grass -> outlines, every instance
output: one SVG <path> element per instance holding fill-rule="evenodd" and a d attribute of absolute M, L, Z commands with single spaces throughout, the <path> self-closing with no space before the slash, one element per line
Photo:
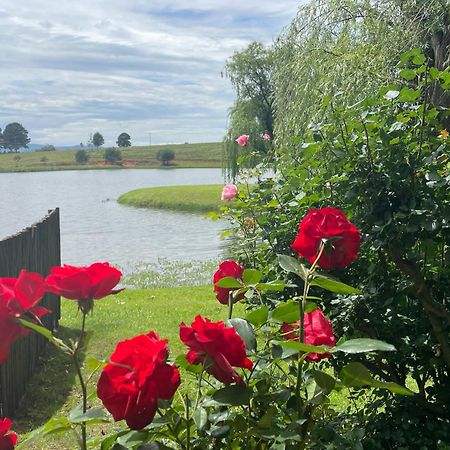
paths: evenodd
<path fill-rule="evenodd" d="M 199 212 L 218 211 L 220 206 L 224 203 L 220 199 L 223 185 L 213 185 L 176 186 L 145 188 L 131 191 L 124 194 L 119 197 L 118 202 L 126 205 L 138 207 L 168 209 L 190 212 Z"/>
<path fill-rule="evenodd" d="M 200 314 L 216 320 L 226 320 L 227 308 L 221 305 L 215 300 L 211 285 L 207 286 L 167 288 L 144 290 L 127 290 L 115 296 L 96 301 L 93 315 L 88 317 L 86 330 L 92 330 L 93 334 L 85 354 L 85 358 L 106 359 L 112 353 L 118 341 L 153 330 L 162 337 L 169 340 L 170 355 L 172 359 L 186 351 L 178 337 L 179 322 L 191 323 L 196 315 Z M 41 370 L 33 377 L 18 415 L 14 419 L 14 429 L 19 435 L 41 426 L 52 417 L 64 416 L 68 411 L 80 402 L 75 374 L 69 360 L 55 348 L 50 348 L 42 363 Z M 58 335 L 66 339 L 75 336 L 81 322 L 81 316 L 78 312 L 76 302 L 63 300 L 61 325 Z M 75 436 L 70 434 L 54 435 L 42 440 L 29 449 L 63 450 L 77 448 Z M 103 430 L 107 431 L 116 425 L 96 425 L 92 432 L 100 434 Z M 89 382 L 88 392 L 94 392 L 98 373 Z M 85 368 L 86 375 L 90 372 Z"/>
<path fill-rule="evenodd" d="M 175 158 L 167 168 L 189 168 L 220 168 L 222 164 L 222 143 L 199 143 L 197 144 L 185 144 L 142 146 L 135 146 L 121 149 L 122 155 L 122 164 L 106 164 L 104 158 L 105 148 L 87 150 L 90 156 L 89 162 L 85 164 L 76 164 L 75 159 L 76 150 L 71 150 L 46 152 L 0 153 L 0 172 L 50 171 L 55 170 L 63 170 L 127 168 L 164 168 L 156 158 L 156 152 L 169 148 L 175 152 Z M 21 156 L 19 161 L 14 160 L 16 156 Z"/>

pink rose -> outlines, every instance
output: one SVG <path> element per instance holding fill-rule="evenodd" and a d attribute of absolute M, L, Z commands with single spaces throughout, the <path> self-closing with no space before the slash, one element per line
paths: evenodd
<path fill-rule="evenodd" d="M 271 140 L 271 136 L 266 132 L 265 132 L 262 137 L 264 139 L 262 140 L 269 141 Z"/>
<path fill-rule="evenodd" d="M 229 201 L 233 199 L 237 195 L 238 191 L 237 186 L 234 184 L 226 184 L 223 188 L 221 199 L 222 201 L 226 200 Z"/>
<path fill-rule="evenodd" d="M 249 135 L 244 135 L 246 134 L 239 136 L 236 140 L 237 144 L 243 147 L 244 146 L 248 143 L 249 139 Z"/>

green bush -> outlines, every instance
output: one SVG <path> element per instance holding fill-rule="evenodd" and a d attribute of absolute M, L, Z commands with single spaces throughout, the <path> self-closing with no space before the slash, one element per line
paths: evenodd
<path fill-rule="evenodd" d="M 75 154 L 75 161 L 80 164 L 84 164 L 88 162 L 90 157 L 90 156 L 86 150 L 82 149 L 79 149 Z"/>
<path fill-rule="evenodd" d="M 120 150 L 115 148 L 107 148 L 104 155 L 106 163 L 107 162 L 113 164 L 120 162 L 122 159 L 122 154 Z"/>
<path fill-rule="evenodd" d="M 169 165 L 170 161 L 174 160 L 175 158 L 175 153 L 173 150 L 169 149 L 162 149 L 164 150 L 159 150 L 156 155 L 157 160 L 161 162 L 162 165 Z"/>
<path fill-rule="evenodd" d="M 259 188 L 249 192 L 233 205 L 231 220 L 240 226 L 234 231 L 235 253 L 244 262 L 262 269 L 278 253 L 285 253 L 293 241 L 296 225 L 309 209 L 330 206 L 340 208 L 361 228 L 363 240 L 362 251 L 357 262 L 345 273 L 336 272 L 339 278 L 365 292 L 363 298 L 346 295 L 328 302 L 328 309 L 334 319 L 336 334 L 345 338 L 382 336 L 397 347 L 397 353 L 380 358 L 370 355 L 361 360 L 382 380 L 410 386 L 418 395 L 401 401 L 385 393 L 374 395 L 366 406 L 362 420 L 366 442 L 380 442 L 381 448 L 428 448 L 439 428 L 441 442 L 450 441 L 450 349 L 449 341 L 450 323 L 450 177 L 449 140 L 442 128 L 450 113 L 446 108 L 430 106 L 429 91 L 438 87 L 450 90 L 450 73 L 427 66 L 425 56 L 417 49 L 402 56 L 399 84 L 384 87 L 377 95 L 349 107 L 339 106 L 339 96 L 325 98 L 322 106 L 327 122 L 311 124 L 305 136 L 294 138 L 291 148 L 279 147 L 276 175 L 259 183 Z M 413 424 L 416 417 L 433 415 L 432 425 L 420 428 L 411 425 L 395 445 L 391 447 L 397 422 L 391 419 L 401 410 L 404 423 Z M 279 269 L 274 265 L 265 271 L 276 273 Z"/>

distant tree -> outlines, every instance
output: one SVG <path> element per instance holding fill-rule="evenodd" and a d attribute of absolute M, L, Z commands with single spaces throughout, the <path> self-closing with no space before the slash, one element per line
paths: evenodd
<path fill-rule="evenodd" d="M 131 138 L 129 134 L 124 132 L 120 134 L 117 139 L 117 145 L 120 147 L 130 147 L 131 145 Z"/>
<path fill-rule="evenodd" d="M 4 147 L 12 151 L 18 151 L 21 147 L 27 148 L 30 141 L 28 137 L 28 132 L 20 123 L 14 122 L 7 125 L 6 126 L 3 132 Z"/>
<path fill-rule="evenodd" d="M 35 151 L 41 152 L 50 151 L 56 151 L 56 148 L 52 145 L 48 144 Z"/>
<path fill-rule="evenodd" d="M 102 135 L 98 132 L 95 132 L 92 138 L 92 142 L 95 147 L 97 148 L 103 145 L 104 143 L 104 139 Z"/>
<path fill-rule="evenodd" d="M 122 155 L 120 150 L 115 148 L 107 148 L 104 155 L 105 159 L 106 162 L 114 164 L 122 160 Z"/>
<path fill-rule="evenodd" d="M 162 149 L 164 150 L 159 150 L 156 155 L 157 160 L 161 162 L 165 166 L 169 165 L 170 161 L 174 160 L 175 158 L 175 153 L 173 150 L 169 149 Z"/>
<path fill-rule="evenodd" d="M 77 163 L 82 164 L 87 163 L 90 157 L 89 153 L 85 150 L 83 149 L 81 149 L 77 151 L 75 155 L 75 159 Z"/>

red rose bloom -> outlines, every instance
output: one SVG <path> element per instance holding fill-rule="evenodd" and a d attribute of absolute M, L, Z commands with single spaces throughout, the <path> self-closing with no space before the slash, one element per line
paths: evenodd
<path fill-rule="evenodd" d="M 20 325 L 17 318 L 38 319 L 43 315 L 51 311 L 37 305 L 44 294 L 46 289 L 45 283 L 41 275 L 23 270 L 22 270 L 18 278 L 0 278 L 0 364 L 6 361 L 9 353 L 9 349 L 12 344 L 19 336 L 23 336 L 28 334 L 30 330 Z"/>
<path fill-rule="evenodd" d="M 110 363 L 104 368 L 98 382 L 97 389 L 98 398 L 102 401 L 107 410 L 113 415 L 115 421 L 124 420 L 130 428 L 136 430 L 141 429 L 152 422 L 156 411 L 158 398 L 168 400 L 172 398 L 180 383 L 179 371 L 176 367 L 166 363 L 168 352 L 166 345 L 168 340 L 160 340 L 157 334 L 150 331 L 147 335 L 139 335 L 131 339 L 119 342 L 110 359 Z"/>
<path fill-rule="evenodd" d="M 87 300 L 100 299 L 111 294 L 119 292 L 121 290 L 113 290 L 120 280 L 122 273 L 118 270 L 107 263 L 95 263 L 86 267 L 78 267 L 67 265 L 60 267 L 53 267 L 50 274 L 45 280 L 48 286 L 51 291 L 68 299 L 77 300 Z"/>
<path fill-rule="evenodd" d="M 304 320 L 304 340 L 306 344 L 316 346 L 325 345 L 329 347 L 334 347 L 335 343 L 335 337 L 333 334 L 332 325 L 320 309 L 316 309 L 309 313 L 305 313 Z M 281 328 L 284 338 L 290 340 L 299 340 L 299 332 L 300 320 L 292 324 L 284 323 Z M 318 353 L 310 353 L 306 359 L 310 361 L 317 361 L 329 357 L 331 353 L 316 354 Z"/>
<path fill-rule="evenodd" d="M 312 264 L 316 259 L 321 243 L 325 241 L 325 248 L 318 262 L 319 267 L 327 270 L 346 267 L 356 258 L 360 245 L 360 234 L 358 230 L 346 217 L 344 213 L 339 210 L 329 207 L 316 210 L 310 210 L 300 224 L 299 228 L 299 232 L 291 247 L 296 252 L 302 257 L 306 259 Z"/>
<path fill-rule="evenodd" d="M 220 280 L 225 277 L 232 277 L 242 281 L 242 279 L 244 268 L 239 264 L 233 260 L 228 260 L 222 262 L 219 266 L 218 270 L 214 273 L 213 280 L 214 284 Z M 228 304 L 229 293 L 236 289 L 232 288 L 225 288 L 214 286 L 214 290 L 216 293 L 216 297 L 220 303 L 224 304 Z M 235 302 L 243 298 L 244 298 L 244 294 L 240 294 L 234 301 Z"/>
<path fill-rule="evenodd" d="M 195 364 L 204 363 L 205 370 L 212 375 L 218 380 L 226 384 L 234 383 L 243 384 L 245 383 L 232 367 L 237 367 L 251 369 L 253 365 L 251 360 L 246 357 L 246 348 L 243 340 L 233 327 L 226 327 L 223 322 L 212 322 L 208 319 L 197 315 L 190 328 L 183 323 L 180 324 L 180 338 L 184 344 L 190 348 L 186 358 L 190 364 Z"/>
<path fill-rule="evenodd" d="M 17 440 L 17 434 L 13 433 L 8 433 L 11 427 L 12 423 L 9 418 L 0 419 L 0 450 L 13 450 L 16 444 Z"/>

